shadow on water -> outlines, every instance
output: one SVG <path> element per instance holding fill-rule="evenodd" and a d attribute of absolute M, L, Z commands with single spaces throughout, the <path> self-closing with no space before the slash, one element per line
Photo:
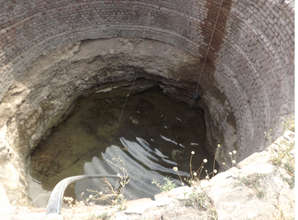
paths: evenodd
<path fill-rule="evenodd" d="M 43 192 L 52 190 L 55 185 L 62 179 L 69 176 L 84 174 L 116 174 L 121 172 L 121 168 L 125 168 L 130 178 L 129 184 L 125 187 L 124 196 L 128 199 L 134 199 L 144 197 L 152 197 L 161 190 L 151 182 L 154 180 L 163 183 L 165 177 L 170 177 L 177 185 L 181 184 L 173 167 L 178 166 L 180 176 L 189 177 L 189 162 L 191 151 L 197 152 L 192 163 L 194 168 L 199 168 L 203 159 L 213 160 L 203 147 L 205 143 L 205 129 L 203 111 L 199 109 L 194 109 L 163 94 L 159 88 L 152 88 L 143 92 L 132 95 L 126 100 L 126 92 L 112 92 L 107 95 L 97 94 L 78 100 L 74 110 L 67 120 L 54 129 L 51 135 L 39 145 L 32 155 L 30 168 L 32 179 L 41 186 Z M 86 196 L 86 188 L 103 191 L 104 183 L 94 179 L 82 181 L 70 186 L 66 192 L 66 196 L 74 196 L 80 200 L 83 191 Z M 119 122 L 121 111 L 123 116 Z M 213 165 L 208 164 L 209 168 Z"/>

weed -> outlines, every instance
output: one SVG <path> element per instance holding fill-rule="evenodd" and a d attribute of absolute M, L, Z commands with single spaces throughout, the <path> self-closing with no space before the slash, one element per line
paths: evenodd
<path fill-rule="evenodd" d="M 119 169 L 119 173 L 117 174 L 120 178 L 119 183 L 117 187 L 113 186 L 108 180 L 109 179 L 105 178 L 103 180 L 105 184 L 105 190 L 101 191 L 90 189 L 85 190 L 89 193 L 89 196 L 83 201 L 87 204 L 93 204 L 97 202 L 100 202 L 104 204 L 107 204 L 115 206 L 119 206 L 120 211 L 121 210 L 125 209 L 125 203 L 126 201 L 122 193 L 122 192 L 125 187 L 129 182 L 129 177 L 123 161 L 119 158 L 113 158 L 111 162 L 107 160 L 107 162 Z M 113 161 L 117 161 L 118 162 L 113 162 Z M 119 165 L 119 163 L 121 164 L 123 165 Z M 84 193 L 82 193 L 83 197 Z"/>
<path fill-rule="evenodd" d="M 284 167 L 286 171 L 287 171 L 290 176 L 294 176 L 295 170 L 293 166 L 293 165 L 288 162 L 284 164 Z"/>
<path fill-rule="evenodd" d="M 289 184 L 290 188 L 294 188 L 295 182 L 295 159 L 293 154 L 292 151 L 294 148 L 295 143 L 293 142 L 289 142 L 285 140 L 282 140 L 279 145 L 279 147 L 272 152 L 272 155 L 270 160 L 272 164 L 276 166 L 277 169 L 282 168 L 286 171 L 289 176 L 289 177 L 282 176 L 284 177 L 282 177 L 284 181 L 285 181 Z"/>
<path fill-rule="evenodd" d="M 164 183 L 162 184 L 160 183 L 155 180 L 152 181 L 152 184 L 156 185 L 162 192 L 166 192 L 171 190 L 177 187 L 177 186 L 169 177 L 165 177 L 164 179 Z"/>
<path fill-rule="evenodd" d="M 185 203 L 185 206 L 190 206 L 202 210 L 206 211 L 208 209 L 209 205 L 209 199 L 206 193 L 202 192 L 191 192 L 193 193 L 189 194 L 188 198 Z"/>
<path fill-rule="evenodd" d="M 284 132 L 286 130 L 291 130 L 289 131 L 295 132 L 295 120 L 293 116 L 290 117 L 285 119 L 282 121 L 282 123 L 284 128 Z"/>
<path fill-rule="evenodd" d="M 103 213 L 98 216 L 101 220 L 108 220 L 110 218 L 108 213 L 106 212 Z"/>
<path fill-rule="evenodd" d="M 173 169 L 176 173 L 180 180 L 182 186 L 185 183 L 191 186 L 200 181 L 200 179 L 209 179 L 216 175 L 219 172 L 216 168 L 216 159 L 218 155 L 219 155 L 222 148 L 222 144 L 218 144 L 216 150 L 216 152 L 213 159 L 212 168 L 211 172 L 204 168 L 208 161 L 206 158 L 202 160 L 201 164 L 198 169 L 193 169 L 192 161 L 194 156 L 196 155 L 196 151 L 191 151 L 191 153 L 189 163 L 189 172 L 190 176 L 188 178 L 184 178 L 184 181 L 182 181 L 182 177 L 179 175 L 178 171 L 178 167 L 173 167 Z M 234 150 L 228 153 L 230 161 L 230 163 L 232 166 L 236 164 L 236 156 L 237 152 L 238 151 Z M 224 162 L 222 165 L 228 168 L 231 168 Z"/>
<path fill-rule="evenodd" d="M 272 129 L 269 129 L 269 131 L 265 131 L 264 134 L 266 140 L 270 143 L 272 143 L 273 140 Z"/>
<path fill-rule="evenodd" d="M 294 212 L 293 212 L 288 208 L 290 207 L 285 208 L 284 206 L 283 209 L 280 203 L 280 198 L 281 194 L 277 194 L 275 198 L 276 202 L 274 202 L 274 206 L 276 211 L 275 215 L 275 219 L 278 220 L 293 220 L 296 218 L 290 214 L 292 213 L 294 214 Z"/>
<path fill-rule="evenodd" d="M 289 174 L 292 175 L 294 174 L 294 158 L 291 154 L 290 152 L 292 151 L 294 147 L 294 143 L 288 143 L 285 141 L 281 143 L 284 146 L 286 146 L 285 150 L 280 147 L 277 151 L 276 149 L 274 156 L 272 156 L 271 161 L 275 166 L 282 166 L 283 162 L 284 161 L 288 161 L 287 166 L 292 168 L 288 169 L 290 171 Z"/>
<path fill-rule="evenodd" d="M 257 197 L 257 198 L 261 199 L 265 197 L 265 192 L 262 187 L 261 179 L 265 178 L 265 175 L 259 174 L 254 174 L 256 175 L 251 175 L 247 177 L 243 177 L 239 179 L 241 183 L 245 185 L 247 187 L 252 189 L 255 193 Z"/>
<path fill-rule="evenodd" d="M 190 193 L 185 201 L 184 205 L 190 207 L 191 207 L 204 211 L 206 211 L 208 215 L 208 219 L 213 220 L 217 219 L 217 213 L 215 209 L 214 205 L 212 201 L 208 196 L 206 192 L 203 191 L 201 192 L 194 191 Z"/>
<path fill-rule="evenodd" d="M 106 212 L 99 215 L 95 214 L 90 215 L 88 218 L 88 220 L 108 220 L 110 218 L 108 214 Z"/>

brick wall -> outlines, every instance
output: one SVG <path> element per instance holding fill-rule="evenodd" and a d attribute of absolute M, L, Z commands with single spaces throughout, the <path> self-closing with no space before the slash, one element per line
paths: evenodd
<path fill-rule="evenodd" d="M 203 75 L 200 79 L 202 90 L 209 90 L 204 87 L 204 80 L 210 76 L 214 80 L 213 86 L 227 97 L 228 101 L 236 120 L 238 141 L 239 146 L 247 149 L 247 155 L 253 149 L 265 145 L 264 132 L 271 128 L 279 128 L 281 117 L 294 112 L 294 17 L 294 11 L 292 1 L 284 3 L 278 0 L 224 0 L 221 6 L 221 0 L 52 0 L 0 0 L 0 99 L 13 81 L 18 79 L 26 69 L 36 58 L 61 45 L 86 39 L 121 37 L 136 38 L 147 38 L 163 42 L 184 50 L 197 57 L 200 63 L 197 73 Z M 202 69 L 203 62 L 207 62 L 207 67 Z"/>

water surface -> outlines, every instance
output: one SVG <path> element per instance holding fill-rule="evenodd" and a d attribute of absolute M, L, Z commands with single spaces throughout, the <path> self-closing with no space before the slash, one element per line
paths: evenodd
<path fill-rule="evenodd" d="M 193 161 L 193 168 L 199 168 L 204 158 L 211 162 L 212 160 L 204 148 L 205 138 L 205 129 L 203 111 L 199 109 L 192 109 L 187 105 L 165 95 L 157 88 L 153 88 L 144 92 L 127 97 L 127 91 L 118 91 L 112 92 L 107 95 L 96 94 L 88 97 L 79 99 L 73 112 L 67 120 L 54 129 L 51 135 L 39 145 L 32 155 L 30 172 L 32 179 L 31 187 L 29 191 L 33 200 L 37 203 L 45 202 L 49 193 L 58 182 L 65 177 L 83 174 L 95 174 L 108 175 L 122 173 L 124 168 L 130 178 L 129 184 L 125 187 L 124 192 L 126 199 L 134 199 L 144 197 L 151 197 L 161 190 L 151 182 L 154 180 L 163 184 L 165 176 L 171 178 L 177 185 L 181 184 L 176 172 L 172 168 L 178 167 L 181 178 L 189 176 L 189 167 L 190 151 L 196 151 Z M 66 195 L 80 199 L 83 191 L 87 196 L 86 188 L 105 192 L 108 187 L 103 181 L 93 180 L 87 180 L 76 183 L 68 188 Z M 112 185 L 118 184 L 114 181 L 110 181 Z"/>

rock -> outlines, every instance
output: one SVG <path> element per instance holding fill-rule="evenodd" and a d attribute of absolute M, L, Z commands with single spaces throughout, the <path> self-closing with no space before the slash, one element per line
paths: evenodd
<path fill-rule="evenodd" d="M 5 191 L 3 186 L 0 182 L 0 214 L 3 215 L 8 215 L 12 213 L 13 211 L 13 207 L 11 206 Z"/>
<path fill-rule="evenodd" d="M 152 200 L 148 198 L 143 198 L 145 199 L 140 199 L 127 202 L 125 211 L 123 211 L 127 214 L 140 214 L 144 213 L 145 210 L 151 207 L 152 207 L 153 203 L 154 203 L 153 200 Z"/>
<path fill-rule="evenodd" d="M 63 220 L 64 219 L 62 215 L 56 214 L 51 214 L 47 215 L 43 218 L 46 220 Z"/>
<path fill-rule="evenodd" d="M 287 138 L 281 137 L 267 149 L 263 152 L 255 153 L 240 163 L 238 166 L 217 175 L 208 182 L 204 184 L 203 189 L 213 201 L 218 215 L 218 219 L 222 220 L 235 219 L 279 219 L 278 216 L 287 216 L 287 219 L 294 218 L 294 192 L 292 186 L 288 184 L 288 182 L 283 171 L 282 165 L 276 166 L 271 162 L 274 161 L 274 155 L 272 151 L 279 143 L 283 142 L 282 147 L 279 149 L 283 152 L 278 156 L 283 155 L 290 150 L 295 145 L 290 145 L 293 139 L 286 144 L 284 142 Z M 287 158 L 288 162 L 292 158 Z"/>
<path fill-rule="evenodd" d="M 264 151 L 252 155 L 237 165 L 237 167 L 233 167 L 224 172 L 218 174 L 210 180 L 201 180 L 191 187 L 181 187 L 155 195 L 154 200 L 147 198 L 131 201 L 124 203 L 120 211 L 118 206 L 89 206 L 79 205 L 71 209 L 62 209 L 62 215 L 47 216 L 41 219 L 63 219 L 62 216 L 67 220 L 86 219 L 137 220 L 196 220 L 217 219 L 221 220 L 244 219 L 264 220 L 265 219 L 294 219 L 294 204 L 295 206 L 294 187 L 289 180 L 295 177 L 287 167 L 284 163 L 291 161 L 295 157 L 290 153 L 294 147 L 293 136 L 289 139 L 281 136 L 277 141 Z M 44 214 L 32 211 L 31 214 L 25 211 L 22 219 L 36 219 Z M 2 202 L 4 211 L 11 208 L 5 195 Z M 20 219 L 21 213 L 20 212 L 16 215 L 12 215 L 16 219 Z M 6 212 L 8 217 L 11 216 L 11 213 Z"/>

